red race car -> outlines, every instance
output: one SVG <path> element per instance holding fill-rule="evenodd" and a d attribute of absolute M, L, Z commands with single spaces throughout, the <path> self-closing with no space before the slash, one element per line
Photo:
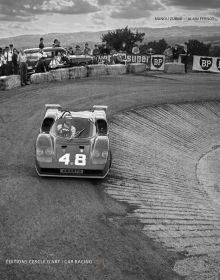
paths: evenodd
<path fill-rule="evenodd" d="M 56 104 L 46 104 L 46 111 L 40 131 L 36 141 L 36 145 L 35 149 L 36 153 L 36 167 L 37 173 L 41 176 L 75 177 L 98 178 L 104 178 L 107 174 L 111 166 L 112 159 L 109 140 L 109 134 L 106 114 L 107 106 L 95 105 L 92 110 L 82 111 L 71 111 L 66 109 L 62 109 L 60 105 Z"/>

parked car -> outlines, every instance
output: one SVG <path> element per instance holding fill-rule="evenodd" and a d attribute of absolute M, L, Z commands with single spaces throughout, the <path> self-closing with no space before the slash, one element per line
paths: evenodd
<path fill-rule="evenodd" d="M 85 66 L 93 63 L 93 56 L 87 55 L 69 55 L 66 49 L 62 47 L 46 47 L 42 49 L 37 48 L 25 49 L 24 52 L 26 53 L 28 60 L 28 71 L 29 75 L 30 75 L 36 72 L 43 72 L 38 68 L 42 68 L 42 65 L 38 65 L 43 63 L 43 67 L 47 70 L 69 67 L 78 66 Z"/>
<path fill-rule="evenodd" d="M 24 51 L 27 56 L 28 60 L 28 70 L 29 74 L 30 74 L 34 73 L 40 60 L 43 59 L 46 69 L 49 70 L 50 68 L 50 64 L 53 58 L 59 54 L 59 53 L 66 56 L 67 54 L 66 49 L 62 47 L 46 47 L 42 49 L 42 50 L 38 48 L 25 49 Z M 71 66 L 68 64 L 63 62 L 58 65 L 54 68 L 60 68 L 68 66 Z"/>
<path fill-rule="evenodd" d="M 69 55 L 68 57 L 71 62 L 72 66 L 87 66 L 85 65 L 93 64 L 93 59 L 94 59 L 92 55 Z"/>

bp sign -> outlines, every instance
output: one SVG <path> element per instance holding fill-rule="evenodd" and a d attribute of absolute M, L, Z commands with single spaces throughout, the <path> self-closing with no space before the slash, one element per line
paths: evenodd
<path fill-rule="evenodd" d="M 218 70 L 220 71 L 220 59 L 219 57 L 216 61 L 216 65 Z"/>
<path fill-rule="evenodd" d="M 201 57 L 200 60 L 200 65 L 202 69 L 207 71 L 208 70 L 211 68 L 212 64 L 212 58 L 210 57 Z"/>
<path fill-rule="evenodd" d="M 152 63 L 155 68 L 161 68 L 162 64 L 163 66 L 164 58 L 162 57 L 152 57 Z"/>

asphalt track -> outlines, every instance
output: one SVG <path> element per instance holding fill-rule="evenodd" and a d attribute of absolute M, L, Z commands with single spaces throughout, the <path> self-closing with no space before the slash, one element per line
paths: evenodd
<path fill-rule="evenodd" d="M 113 186 L 116 181 L 124 188 L 130 179 L 123 178 L 118 175 L 120 168 L 117 161 L 119 147 L 113 144 L 113 167 L 109 177 L 102 181 L 96 180 L 86 180 L 41 178 L 37 177 L 34 167 L 34 142 L 38 133 L 42 118 L 45 103 L 59 103 L 63 106 L 72 108 L 83 109 L 89 108 L 95 104 L 109 105 L 109 117 L 112 122 L 112 140 L 118 139 L 114 125 L 114 118 L 121 116 L 129 109 L 144 105 L 154 107 L 164 104 L 176 104 L 192 102 L 196 102 L 201 104 L 220 101 L 220 81 L 218 75 L 206 74 L 171 75 L 146 73 L 142 75 L 128 75 L 117 77 L 103 77 L 99 79 L 87 79 L 62 83 L 31 85 L 27 87 L 0 93 L 0 119 L 1 123 L 0 132 L 1 147 L 0 152 L 0 221 L 0 252 L 1 256 L 0 279 L 78 279 L 82 280 L 89 279 L 126 279 L 130 280 L 183 279 L 181 275 L 192 276 L 186 274 L 178 268 L 178 263 L 185 260 L 185 251 L 175 249 L 170 251 L 166 243 L 152 235 L 153 229 L 144 228 L 138 217 L 130 218 L 137 208 L 135 201 L 129 203 L 126 199 L 121 203 L 112 196 L 108 196 L 109 180 L 114 179 Z M 23 264 L 8 264 L 6 260 L 23 260 L 35 262 Z M 90 264 L 74 264 L 67 260 L 91 260 Z M 61 260 L 58 264 L 48 263 L 40 264 L 44 260 Z M 123 163 L 130 158 L 123 154 Z M 143 138 L 140 137 L 139 145 L 143 145 Z M 160 190 L 165 193 L 161 183 Z M 214 212 L 208 215 L 218 215 Z M 208 126 L 212 126 L 211 120 Z M 120 143 L 121 147 L 126 143 Z M 125 148 L 124 153 L 129 152 Z M 139 161 L 140 167 L 143 162 Z M 149 189 L 148 198 L 151 194 Z"/>

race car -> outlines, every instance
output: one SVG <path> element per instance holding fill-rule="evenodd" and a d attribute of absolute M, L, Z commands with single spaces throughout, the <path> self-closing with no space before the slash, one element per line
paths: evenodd
<path fill-rule="evenodd" d="M 109 134 L 107 120 L 107 106 L 98 105 L 94 105 L 92 109 L 84 111 L 72 111 L 63 108 L 58 104 L 45 104 L 46 109 L 44 117 L 36 143 L 35 149 L 36 163 L 36 170 L 39 176 L 74 177 L 97 178 L 104 178 L 108 173 L 111 166 L 112 159 L 109 140 Z"/>

